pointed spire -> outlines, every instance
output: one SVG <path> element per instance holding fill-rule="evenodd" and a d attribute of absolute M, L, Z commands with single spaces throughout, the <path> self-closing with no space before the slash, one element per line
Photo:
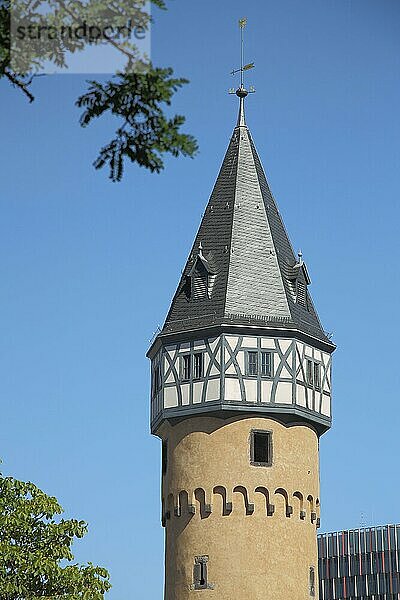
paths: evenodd
<path fill-rule="evenodd" d="M 188 260 L 165 322 L 163 334 L 182 332 L 194 329 L 224 325 L 237 326 L 250 325 L 264 328 L 296 330 L 326 345 L 332 345 L 323 330 L 307 287 L 310 281 L 301 251 L 297 257 L 292 247 L 276 204 L 271 192 L 249 131 L 244 120 L 244 100 L 247 94 L 243 90 L 239 96 L 240 100 L 239 119 L 234 131 L 213 191 L 189 256 L 200 256 L 214 278 L 211 291 L 203 299 L 187 297 L 187 280 L 192 276 L 193 261 Z M 305 283 L 305 302 L 300 303 L 297 298 L 297 281 Z M 203 258 L 203 248 L 207 248 L 207 259 Z"/>

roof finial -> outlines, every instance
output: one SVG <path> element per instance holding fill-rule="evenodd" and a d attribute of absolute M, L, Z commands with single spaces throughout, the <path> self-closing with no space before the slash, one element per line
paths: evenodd
<path fill-rule="evenodd" d="M 302 265 L 303 263 L 303 254 L 301 250 L 301 248 L 298 252 L 299 264 Z"/>
<path fill-rule="evenodd" d="M 233 75 L 240 72 L 240 86 L 236 91 L 233 87 L 229 91 L 229 93 L 237 95 L 240 99 L 240 103 L 238 120 L 237 125 L 240 126 L 245 126 L 244 103 L 244 99 L 249 93 L 253 93 L 256 91 L 252 85 L 247 91 L 244 84 L 244 75 L 245 71 L 249 70 L 255 67 L 254 62 L 246 64 L 244 64 L 244 29 L 247 23 L 247 18 L 241 18 L 239 21 L 240 32 L 241 36 L 241 65 L 239 69 L 233 69 L 231 73 Z"/>

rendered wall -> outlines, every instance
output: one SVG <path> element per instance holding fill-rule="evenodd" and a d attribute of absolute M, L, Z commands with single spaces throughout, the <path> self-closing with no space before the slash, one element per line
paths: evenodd
<path fill-rule="evenodd" d="M 168 463 L 162 486 L 163 506 L 163 517 L 166 527 L 166 567 L 165 600 L 211 597 L 221 600 L 303 600 L 311 597 L 318 598 L 317 544 L 316 529 L 319 518 L 319 482 L 318 437 L 311 428 L 301 424 L 288 427 L 268 418 L 233 418 L 226 421 L 205 416 L 185 420 L 173 426 L 164 422 L 158 433 L 164 440 L 168 440 Z M 272 431 L 273 440 L 273 463 L 271 467 L 251 466 L 249 440 L 252 429 Z M 208 580 L 213 589 L 192 590 L 194 557 L 208 555 Z M 310 595 L 310 567 L 315 567 L 315 596 Z"/>

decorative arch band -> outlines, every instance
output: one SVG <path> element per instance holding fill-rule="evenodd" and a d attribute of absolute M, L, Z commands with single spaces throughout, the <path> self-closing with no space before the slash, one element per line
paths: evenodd
<path fill-rule="evenodd" d="M 276 516 L 282 516 L 286 518 L 297 518 L 305 522 L 309 522 L 319 528 L 320 524 L 320 502 L 318 498 L 314 498 L 311 494 L 306 495 L 297 490 L 291 493 L 281 487 L 270 490 L 264 486 L 258 486 L 254 489 L 248 490 L 245 486 L 237 485 L 232 490 L 218 484 L 210 492 L 200 487 L 190 491 L 182 490 L 176 494 L 170 494 L 162 500 L 162 522 L 164 526 L 168 520 L 174 517 L 179 518 L 185 516 L 191 518 L 197 513 L 203 520 L 213 514 L 219 514 L 223 516 L 229 516 L 233 510 L 242 510 L 245 516 L 254 514 L 256 510 L 262 510 L 266 518 Z"/>

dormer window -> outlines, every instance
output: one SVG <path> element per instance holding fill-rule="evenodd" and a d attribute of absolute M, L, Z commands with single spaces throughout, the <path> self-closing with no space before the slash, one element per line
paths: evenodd
<path fill-rule="evenodd" d="M 298 304 L 304 308 L 308 309 L 307 302 L 307 292 L 306 285 L 303 281 L 299 280 L 297 282 L 297 287 L 296 300 L 297 304 Z"/>
<path fill-rule="evenodd" d="M 208 278 L 208 273 L 203 264 L 199 260 L 191 277 L 191 298 L 195 300 L 198 299 L 203 299 L 208 297 L 208 289 L 209 285 Z"/>
<path fill-rule="evenodd" d="M 200 300 L 207 299 L 211 297 L 212 286 L 215 278 L 214 272 L 210 263 L 210 252 L 207 258 L 203 255 L 203 249 L 202 244 L 200 244 L 198 253 L 194 260 L 193 265 L 186 277 L 186 282 L 184 289 L 186 295 L 189 300 Z"/>
<path fill-rule="evenodd" d="M 300 250 L 298 254 L 298 260 L 292 268 L 291 266 L 291 274 L 289 278 L 291 283 L 291 290 L 294 298 L 297 304 L 307 310 L 309 309 L 307 287 L 311 282 L 311 280 L 306 265 L 303 260 L 303 256 Z"/>

